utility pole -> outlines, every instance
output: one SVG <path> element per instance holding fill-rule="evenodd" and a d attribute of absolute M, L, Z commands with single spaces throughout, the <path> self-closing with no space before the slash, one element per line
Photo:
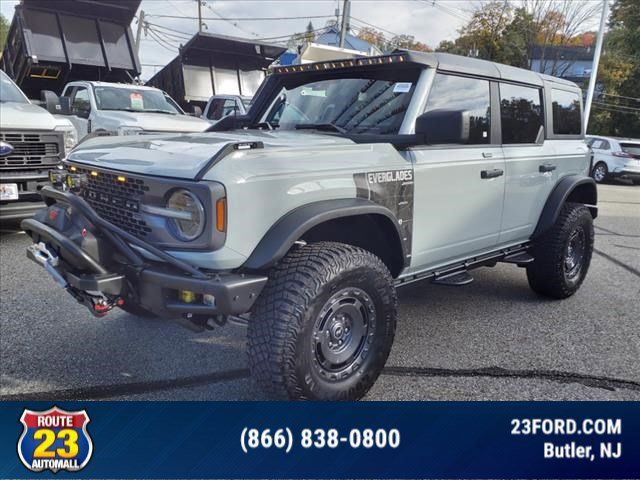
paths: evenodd
<path fill-rule="evenodd" d="M 200 0 L 196 0 L 198 4 L 198 32 L 202 32 L 202 23 L 203 25 L 202 18 L 202 1 Z"/>
<path fill-rule="evenodd" d="M 136 42 L 135 40 L 136 49 L 139 56 L 140 51 L 141 41 L 141 35 L 144 25 L 145 11 L 141 10 L 139 15 L 136 36 Z"/>
<path fill-rule="evenodd" d="M 339 47 L 344 48 L 345 39 L 349 29 L 350 19 L 350 0 L 344 0 L 344 3 L 342 15 L 342 21 L 340 35 Z"/>
<path fill-rule="evenodd" d="M 605 24 L 608 14 L 608 6 L 609 0 L 603 0 L 603 6 L 599 29 L 596 44 L 592 66 L 592 71 L 590 76 L 584 113 L 584 129 L 586 134 L 595 88 L 600 58 L 602 49 L 604 34 Z"/>

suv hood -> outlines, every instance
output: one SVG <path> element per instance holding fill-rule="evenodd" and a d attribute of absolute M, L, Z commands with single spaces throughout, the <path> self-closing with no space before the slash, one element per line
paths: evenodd
<path fill-rule="evenodd" d="M 5 102 L 0 104 L 0 129 L 7 130 L 43 130 L 50 131 L 62 123 L 57 120 L 46 110 L 34 104 L 28 103 Z M 70 122 L 66 121 L 65 125 Z"/>
<path fill-rule="evenodd" d="M 186 179 L 194 179 L 197 175 L 209 162 L 216 155 L 229 143 L 246 142 L 263 142 L 265 149 L 243 150 L 243 154 L 268 152 L 275 153 L 282 150 L 300 149 L 302 155 L 308 155 L 310 150 L 335 145 L 354 145 L 351 140 L 338 136 L 295 131 L 269 131 L 239 130 L 231 132 L 214 132 L 197 134 L 167 135 L 143 137 L 97 137 L 81 143 L 68 155 L 68 160 L 107 169 L 158 176 Z"/>
<path fill-rule="evenodd" d="M 209 123 L 199 118 L 180 114 L 173 115 L 169 114 L 119 111 L 101 110 L 100 115 L 101 122 L 107 122 L 130 127 L 138 127 L 151 132 L 165 132 L 169 133 L 178 132 L 202 132 L 211 125 Z"/>

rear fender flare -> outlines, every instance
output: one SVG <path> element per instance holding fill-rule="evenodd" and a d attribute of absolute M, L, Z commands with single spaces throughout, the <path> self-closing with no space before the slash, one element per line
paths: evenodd
<path fill-rule="evenodd" d="M 595 181 L 590 177 L 579 175 L 571 175 L 562 178 L 556 185 L 549 196 L 545 204 L 532 238 L 536 238 L 548 231 L 555 223 L 564 204 L 568 201 L 574 201 L 577 203 L 582 203 L 588 207 L 594 219 L 597 217 L 597 189 Z"/>

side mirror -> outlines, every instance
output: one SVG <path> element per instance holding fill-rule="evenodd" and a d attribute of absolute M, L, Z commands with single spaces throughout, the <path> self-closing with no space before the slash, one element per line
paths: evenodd
<path fill-rule="evenodd" d="M 465 144 L 469 142 L 470 128 L 470 115 L 469 111 L 455 110 L 434 110 L 425 113 L 416 118 L 415 131 L 416 135 L 423 135 L 426 144 Z"/>
<path fill-rule="evenodd" d="M 197 117 L 201 117 L 203 113 L 202 109 L 200 106 L 196 105 L 194 105 L 192 109 L 192 116 Z"/>
<path fill-rule="evenodd" d="M 41 99 L 42 105 L 49 113 L 54 114 L 63 115 L 62 108 L 60 103 L 60 99 L 57 94 L 52 91 L 48 90 L 41 90 Z"/>
<path fill-rule="evenodd" d="M 61 114 L 64 115 L 71 115 L 71 98 L 67 96 L 62 96 L 60 97 L 59 98 L 59 102 L 61 109 Z"/>

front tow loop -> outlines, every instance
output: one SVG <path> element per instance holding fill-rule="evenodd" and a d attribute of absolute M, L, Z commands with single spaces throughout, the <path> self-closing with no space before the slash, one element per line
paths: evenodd
<path fill-rule="evenodd" d="M 31 244 L 27 249 L 27 256 L 36 263 L 43 267 L 59 285 L 60 285 L 79 303 L 86 306 L 95 317 L 103 317 L 110 311 L 117 306 L 123 306 L 124 300 L 118 296 L 109 296 L 99 292 L 89 292 L 80 290 L 70 285 L 61 273 L 57 269 L 59 262 L 59 257 L 52 252 L 43 242 Z"/>

